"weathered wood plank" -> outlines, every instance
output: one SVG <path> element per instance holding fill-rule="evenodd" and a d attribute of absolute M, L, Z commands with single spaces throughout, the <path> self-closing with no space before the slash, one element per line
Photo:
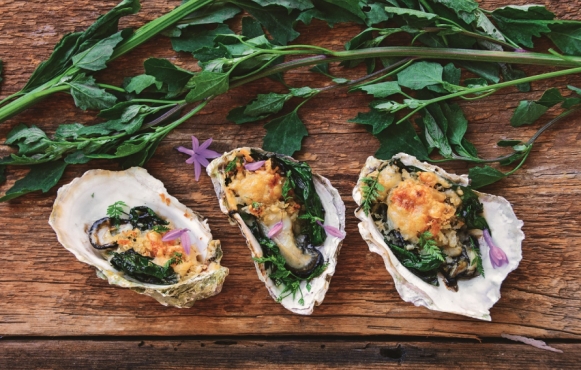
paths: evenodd
<path fill-rule="evenodd" d="M 128 369 L 180 369 L 184 368 L 207 369 L 230 368 L 243 369 L 268 368 L 299 369 L 382 369 L 393 366 L 404 369 L 439 369 L 443 368 L 460 369 L 512 369 L 516 368 L 539 369 L 553 368 L 557 369 L 578 368 L 581 357 L 580 344 L 552 344 L 565 353 L 558 353 L 545 351 L 521 344 L 502 343 L 385 341 L 289 340 L 227 340 L 213 339 L 191 340 L 145 340 L 124 341 L 78 340 L 3 340 L 0 344 L 0 367 L 14 370 L 36 368 L 65 369 L 100 369 L 105 368 Z"/>
<path fill-rule="evenodd" d="M 367 97 L 338 90 L 316 98 L 300 112 L 310 133 L 298 157 L 308 161 L 316 171 L 328 177 L 341 193 L 347 206 L 347 235 L 336 272 L 324 303 L 311 317 L 293 316 L 270 298 L 256 276 L 249 253 L 237 228 L 230 226 L 219 210 L 208 177 L 193 182 L 192 168 L 184 163 L 185 158 L 173 148 L 188 144 L 190 135 L 215 139 L 215 150 L 224 151 L 243 145 L 260 146 L 265 132 L 260 123 L 240 127 L 226 121 L 229 109 L 246 103 L 258 93 L 282 89 L 272 81 L 259 81 L 214 100 L 202 113 L 170 134 L 146 168 L 163 182 L 171 194 L 208 217 L 215 236 L 221 239 L 225 253 L 223 264 L 231 269 L 221 295 L 197 303 L 192 309 L 164 308 L 150 298 L 109 286 L 58 244 L 47 222 L 56 191 L 25 197 L 0 205 L 0 238 L 4 252 L 0 264 L 0 334 L 51 336 L 76 335 L 235 335 L 277 334 L 348 335 L 407 335 L 465 337 L 497 337 L 504 332 L 540 338 L 581 338 L 581 314 L 578 309 L 581 298 L 581 253 L 578 248 L 581 205 L 575 201 L 581 194 L 580 115 L 567 119 L 542 137 L 524 168 L 510 178 L 486 190 L 508 198 L 525 223 L 522 265 L 504 282 L 501 301 L 492 309 L 492 324 L 419 308 L 401 301 L 379 257 L 370 253 L 358 234 L 351 192 L 363 162 L 379 145 L 362 127 L 346 122 L 369 104 Z M 0 57 L 6 64 L 1 94 L 2 98 L 22 87 L 35 66 L 49 55 L 54 44 L 67 32 L 82 29 L 118 1 L 0 1 Z M 508 123 L 512 110 L 525 95 L 509 89 L 481 101 L 460 102 L 472 124 L 468 136 L 485 156 L 494 157 L 503 151 L 494 145 L 499 138 L 529 138 L 538 127 L 512 128 Z M 94 113 L 77 111 L 69 97 L 59 94 L 0 126 L 2 139 L 19 121 L 54 130 L 59 123 L 95 122 Z M 120 84 L 125 76 L 142 73 L 142 63 L 148 56 L 166 57 L 186 68 L 196 68 L 191 56 L 173 53 L 166 38 L 160 37 L 113 63 L 109 71 L 98 75 L 104 82 Z M 319 22 L 311 27 L 299 27 L 302 34 L 298 42 L 310 42 L 338 49 L 360 28 L 341 24 L 331 30 Z M 137 26 L 177 5 L 179 1 L 146 1 L 140 15 L 129 17 L 123 24 Z M 327 81 L 302 69 L 288 74 L 288 83 L 301 87 L 308 79 L 310 86 L 323 86 Z M 89 168 L 118 169 L 116 165 L 102 161 L 71 167 L 58 185 L 66 184 Z M 579 2 L 543 2 L 559 16 L 578 18 Z M 533 84 L 536 98 L 549 86 L 581 85 L 580 76 Z M 467 165 L 450 162 L 444 168 L 466 173 Z M 10 169 L 5 191 L 23 171 Z M 484 1 L 482 5 L 489 9 L 510 3 L 506 1 Z M 9 148 L 0 145 L 1 156 L 9 152 Z M 540 71 L 529 66 L 526 71 Z"/>

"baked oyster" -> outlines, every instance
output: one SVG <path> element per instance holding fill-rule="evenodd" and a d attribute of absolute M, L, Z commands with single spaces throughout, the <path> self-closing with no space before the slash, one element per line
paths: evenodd
<path fill-rule="evenodd" d="M 145 169 L 135 167 L 124 171 L 91 170 L 59 189 L 49 221 L 56 233 L 60 243 L 81 261 L 95 267 L 99 277 L 114 285 L 129 288 L 141 294 L 149 295 L 165 306 L 191 307 L 195 301 L 218 294 L 229 270 L 219 264 L 222 254 L 219 240 L 213 240 L 206 221 L 198 214 L 188 208 L 168 193 L 162 183 L 148 174 Z"/>
<path fill-rule="evenodd" d="M 420 161 L 414 157 L 401 153 L 386 161 L 368 157 L 353 193 L 354 199 L 359 206 L 354 214 L 360 219 L 359 230 L 371 251 L 382 255 L 388 272 L 392 275 L 396 288 L 403 300 L 434 310 L 453 313 L 490 321 L 489 309 L 500 299 L 500 285 L 509 273 L 516 269 L 522 257 L 521 246 L 524 235 L 521 230 L 523 223 L 517 219 L 508 201 L 501 197 L 477 192 L 470 189 L 468 176 L 449 174 L 440 168 Z"/>
<path fill-rule="evenodd" d="M 247 147 L 233 150 L 212 161 L 207 168 L 219 200 L 221 210 L 237 223 L 246 239 L 252 255 L 259 278 L 264 282 L 271 296 L 292 312 L 307 315 L 312 313 L 314 306 L 322 303 L 335 268 L 342 241 L 345 235 L 345 208 L 339 194 L 327 179 L 312 173 L 307 163 L 297 161 L 290 157 Z"/>

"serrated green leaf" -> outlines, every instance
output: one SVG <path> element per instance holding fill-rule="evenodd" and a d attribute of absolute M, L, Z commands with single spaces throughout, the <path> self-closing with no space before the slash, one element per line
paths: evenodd
<path fill-rule="evenodd" d="M 479 7 L 478 3 L 473 0 L 434 0 L 434 2 L 442 4 L 451 9 L 455 12 L 457 16 L 465 22 L 469 24 L 473 22 L 476 18 L 475 12 Z"/>
<path fill-rule="evenodd" d="M 474 167 L 469 170 L 469 177 L 471 181 L 470 188 L 477 189 L 489 185 L 502 179 L 507 176 L 505 174 L 489 166 L 482 167 Z"/>
<path fill-rule="evenodd" d="M 28 127 L 23 124 L 20 124 L 15 127 L 8 133 L 7 138 L 5 143 L 9 145 L 13 145 L 18 142 L 25 144 L 31 144 L 43 139 L 47 139 L 47 135 L 41 129 L 34 125 Z"/>
<path fill-rule="evenodd" d="M 392 124 L 376 136 L 380 143 L 380 148 L 376 151 L 375 156 L 380 159 L 390 159 L 394 155 L 401 152 L 412 155 L 421 160 L 425 160 L 428 159 L 428 153 L 424 145 L 418 137 L 414 128 L 410 122 L 407 120 L 399 124 Z"/>
<path fill-rule="evenodd" d="M 295 11 L 289 12 L 282 6 L 274 5 L 263 7 L 251 1 L 245 0 L 231 0 L 231 1 L 242 8 L 262 24 L 263 27 L 267 29 L 275 41 L 282 45 L 285 45 L 299 36 L 299 33 L 295 31 L 293 27 L 296 19 Z"/>
<path fill-rule="evenodd" d="M 279 94 L 270 92 L 272 93 L 266 94 L 258 94 L 255 100 L 254 100 L 249 104 L 246 107 L 244 111 L 244 115 L 254 117 L 262 116 L 267 114 L 271 114 L 279 112 L 283 107 L 285 102 L 289 100 L 292 96 L 292 94 Z"/>
<path fill-rule="evenodd" d="M 376 98 L 385 98 L 392 95 L 396 94 L 401 93 L 401 89 L 399 86 L 398 82 L 394 81 L 385 82 L 368 85 L 363 86 L 357 89 L 364 91 L 368 94 L 372 95 Z"/>
<path fill-rule="evenodd" d="M 194 52 L 193 55 L 200 63 L 200 65 L 205 65 L 205 63 L 217 59 L 222 59 L 226 60 L 232 58 L 232 56 L 227 48 L 223 45 L 218 45 L 220 46 L 212 48 L 208 47 L 203 47 Z"/>
<path fill-rule="evenodd" d="M 372 108 L 369 112 L 362 113 L 358 113 L 356 117 L 347 121 L 350 122 L 367 125 L 371 126 L 371 131 L 373 135 L 377 135 L 393 123 L 394 119 L 394 114 L 387 112 L 383 112 Z"/>
<path fill-rule="evenodd" d="M 55 47 L 49 59 L 41 63 L 36 69 L 25 86 L 21 91 L 28 92 L 58 76 L 66 71 L 71 65 L 73 56 L 86 50 L 99 41 L 117 32 L 118 22 L 121 17 L 127 15 L 136 13 L 140 8 L 139 0 L 124 0 L 106 14 L 100 17 L 85 31 L 65 35 Z"/>
<path fill-rule="evenodd" d="M 512 127 L 519 127 L 524 125 L 528 125 L 533 123 L 548 110 L 548 107 L 537 103 L 533 101 L 520 101 L 510 121 Z"/>
<path fill-rule="evenodd" d="M 131 30 L 125 30 L 116 33 L 100 41 L 90 48 L 72 57 L 72 64 L 77 67 L 85 70 L 98 71 L 106 68 L 107 67 L 106 63 L 108 62 L 112 55 L 116 46 L 131 34 Z"/>
<path fill-rule="evenodd" d="M 526 5 L 524 6 L 508 6 L 499 8 L 492 12 L 492 16 L 498 27 L 508 38 L 522 46 L 529 47 L 534 47 L 532 37 L 539 37 L 551 31 L 549 25 L 553 22 L 554 14 L 548 11 L 544 6 L 536 5 Z"/>
<path fill-rule="evenodd" d="M 30 172 L 23 178 L 15 182 L 14 186 L 7 191 L 4 196 L 0 198 L 0 202 L 2 202 L 10 200 L 28 193 L 40 190 L 45 193 L 51 189 L 58 181 L 62 176 L 67 164 L 62 161 L 56 161 L 32 166 Z"/>
<path fill-rule="evenodd" d="M 180 68 L 174 65 L 166 59 L 149 58 L 144 63 L 144 68 L 147 75 L 154 76 L 157 81 L 160 81 L 167 85 L 168 93 L 167 97 L 173 97 L 182 92 L 188 82 L 192 78 L 193 73 Z"/>
<path fill-rule="evenodd" d="M 79 123 L 74 123 L 72 124 L 63 124 L 58 127 L 55 132 L 55 139 L 60 140 L 68 140 L 70 139 L 75 140 L 78 136 L 78 131 L 85 126 Z"/>
<path fill-rule="evenodd" d="M 93 77 L 86 78 L 84 77 L 69 83 L 71 95 L 72 95 L 76 106 L 83 110 L 91 109 L 94 110 L 99 110 L 111 108 L 117 100 L 116 96 L 107 92 L 103 89 L 97 86 Z"/>
<path fill-rule="evenodd" d="M 261 36 L 264 36 L 264 32 L 260 23 L 254 19 L 250 17 L 244 17 L 242 20 L 242 35 L 250 39 Z"/>
<path fill-rule="evenodd" d="M 362 17 L 338 5 L 333 3 L 333 1 L 319 0 L 313 0 L 313 3 L 317 9 L 311 9 L 304 11 L 298 16 L 297 20 L 302 22 L 307 25 L 311 24 L 312 19 L 318 19 L 326 22 L 331 28 L 336 24 L 350 22 L 361 24 L 365 22 L 365 15 Z M 356 2 L 352 2 L 353 5 Z"/>
<path fill-rule="evenodd" d="M 234 18 L 237 14 L 241 12 L 241 8 L 229 3 L 218 3 L 216 2 L 203 7 L 202 8 L 191 13 L 180 21 L 176 27 L 179 30 L 192 26 L 199 25 L 207 25 L 226 22 L 224 21 Z"/>
<path fill-rule="evenodd" d="M 443 112 L 447 119 L 448 129 L 446 134 L 450 143 L 454 145 L 461 145 L 468 126 L 468 121 L 465 117 L 463 112 L 459 105 L 455 103 L 448 105 L 443 103 Z"/>
<path fill-rule="evenodd" d="M 313 3 L 309 0 L 252 0 L 256 3 L 264 7 L 271 5 L 277 5 L 286 8 L 289 12 L 295 9 L 300 10 L 305 10 L 313 8 Z"/>
<path fill-rule="evenodd" d="M 451 157 L 452 153 L 452 150 L 447 138 L 444 133 L 444 130 L 440 126 L 432 114 L 427 111 L 423 111 L 423 122 L 425 129 L 425 137 L 430 147 L 438 148 L 441 155 L 447 158 Z"/>
<path fill-rule="evenodd" d="M 263 141 L 263 149 L 291 156 L 295 152 L 300 150 L 302 139 L 309 135 L 304 124 L 300 119 L 296 111 L 294 111 L 286 115 L 277 118 L 271 121 L 264 126 L 267 132 Z"/>
<path fill-rule="evenodd" d="M 189 103 L 201 100 L 212 95 L 218 95 L 227 92 L 229 88 L 229 75 L 226 73 L 222 73 L 203 71 L 191 78 L 187 85 L 187 86 L 193 89 L 186 95 L 186 101 Z"/>
<path fill-rule="evenodd" d="M 228 34 L 235 34 L 226 24 L 219 24 L 216 28 L 209 30 L 205 27 L 201 26 L 195 26 L 182 30 L 180 37 L 172 37 L 171 39 L 172 47 L 175 51 L 194 52 L 204 47 L 214 48 L 215 44 L 214 40 L 217 35 Z"/>
<path fill-rule="evenodd" d="M 581 55 L 581 22 L 568 22 L 563 24 L 558 23 L 550 25 L 551 32 L 547 35 L 564 54 L 577 56 Z"/>
<path fill-rule="evenodd" d="M 154 76 L 143 74 L 131 78 L 125 88 L 126 91 L 131 93 L 134 92 L 137 94 L 141 94 L 144 90 L 153 85 L 155 85 L 158 90 L 162 87 L 162 82 L 156 80 Z"/>
<path fill-rule="evenodd" d="M 241 124 L 258 121 L 267 117 L 269 116 L 267 115 L 259 116 L 255 117 L 249 116 L 244 114 L 244 109 L 245 111 L 246 106 L 241 106 L 243 107 L 238 107 L 231 110 L 228 114 L 227 118 L 228 120 L 237 124 Z"/>
<path fill-rule="evenodd" d="M 385 4 L 378 2 L 368 4 L 369 10 L 365 10 L 366 20 L 367 25 L 371 26 L 388 20 L 390 16 L 385 10 Z"/>
<path fill-rule="evenodd" d="M 544 92 L 541 98 L 536 101 L 521 101 L 511 118 L 511 126 L 518 127 L 534 123 L 539 118 L 550 108 L 555 105 L 564 102 L 565 98 L 561 94 L 557 88 L 550 88 Z"/>
<path fill-rule="evenodd" d="M 431 24 L 437 19 L 439 15 L 431 13 L 412 9 L 408 9 L 395 7 L 386 7 L 385 9 L 386 13 L 391 14 L 397 15 L 403 18 L 406 23 L 410 26 L 417 28 L 421 28 Z"/>
<path fill-rule="evenodd" d="M 413 64 L 397 74 L 398 84 L 401 86 L 407 87 L 415 90 L 419 90 L 428 86 L 442 83 L 443 68 L 440 64 L 432 62 L 421 61 Z"/>

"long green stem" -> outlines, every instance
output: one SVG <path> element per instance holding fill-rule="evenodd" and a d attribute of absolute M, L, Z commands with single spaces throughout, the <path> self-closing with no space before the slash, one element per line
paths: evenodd
<path fill-rule="evenodd" d="M 115 50 L 109 61 L 116 59 L 157 35 L 162 31 L 197 9 L 214 2 L 214 0 L 190 0 L 166 14 L 148 23 L 139 29 L 130 37 L 119 45 Z M 0 123 L 20 112 L 35 104 L 42 98 L 55 92 L 67 90 L 65 89 L 53 90 L 54 86 L 57 85 L 63 76 L 59 75 L 30 92 L 11 102 L 0 108 Z M 80 73 L 80 69 L 76 67 L 71 67 L 63 75 L 73 75 Z M 23 94 L 19 92 L 11 96 L 19 95 Z M 51 93 L 39 93 L 49 91 Z M 5 98 L 2 102 L 6 102 Z"/>

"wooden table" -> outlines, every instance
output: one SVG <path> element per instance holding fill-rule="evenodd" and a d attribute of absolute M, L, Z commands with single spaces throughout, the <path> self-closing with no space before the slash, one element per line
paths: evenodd
<path fill-rule="evenodd" d="M 327 367 L 377 368 L 395 364 L 411 368 L 432 367 L 554 368 L 578 367 L 581 359 L 581 250 L 578 245 L 581 238 L 581 163 L 579 114 L 567 119 L 541 137 L 525 166 L 511 177 L 484 190 L 507 197 L 524 223 L 523 259 L 518 269 L 509 275 L 502 287 L 502 297 L 491 311 L 492 322 L 484 322 L 450 314 L 434 312 L 401 301 L 379 255 L 370 253 L 358 232 L 351 192 L 365 159 L 376 151 L 379 143 L 359 125 L 346 122 L 369 104 L 369 97 L 336 89 L 316 99 L 300 113 L 310 132 L 298 156 L 337 186 L 347 206 L 347 231 L 336 272 L 324 302 L 309 317 L 294 315 L 272 300 L 256 275 L 245 240 L 220 211 L 208 176 L 195 183 L 192 169 L 174 147 L 190 144 L 190 134 L 203 140 L 214 137 L 213 149 L 224 152 L 240 146 L 260 146 L 265 132 L 261 123 L 239 126 L 225 120 L 230 108 L 247 103 L 257 92 L 282 91 L 282 86 L 265 79 L 223 95 L 168 136 L 145 168 L 164 183 L 170 193 L 208 218 L 214 235 L 221 240 L 224 252 L 223 264 L 231 270 L 221 293 L 188 309 L 167 308 L 149 297 L 111 286 L 96 276 L 92 268 L 80 262 L 57 242 L 54 232 L 47 223 L 57 188 L 45 194 L 36 193 L 0 205 L 0 336 L 0 368 L 131 368 L 226 367 L 254 368 L 266 363 L 288 368 Z M 5 65 L 0 97 L 5 97 L 21 88 L 39 62 L 47 58 L 56 42 L 66 33 L 86 28 L 95 18 L 117 4 L 117 0 L 87 1 L 0 0 L 0 57 Z M 475 102 L 460 101 L 470 121 L 469 137 L 486 158 L 503 152 L 494 145 L 501 138 L 528 139 L 538 127 L 511 128 L 508 119 L 520 99 L 531 98 L 510 88 L 488 98 Z M 95 122 L 94 113 L 77 110 L 68 95 L 55 95 L 0 126 L 1 139 L 19 122 L 54 130 L 59 123 Z M 195 68 L 195 62 L 189 54 L 172 52 L 168 39 L 160 36 L 114 62 L 108 71 L 97 75 L 102 82 L 120 85 L 123 77 L 142 73 L 142 62 L 149 56 L 164 57 L 185 68 Z M 318 44 L 338 50 L 359 28 L 354 25 L 338 25 L 332 29 L 317 21 L 311 27 L 299 26 L 300 42 Z M 144 1 L 142 12 L 121 22 L 136 27 L 178 5 L 178 0 Z M 581 1 L 555 2 L 541 1 L 560 17 L 579 19 Z M 541 339 L 564 353 L 547 352 L 501 338 L 502 333 Z M 91 168 L 118 169 L 117 164 L 98 161 L 69 167 L 59 187 Z M 288 73 L 289 84 L 300 87 L 308 78 L 310 86 L 322 86 L 328 82 L 302 69 Z M 548 86 L 581 85 L 580 75 L 532 84 L 537 99 Z M 480 5 L 488 9 L 527 1 L 483 0 Z M 25 171 L 11 168 L 3 192 Z M 469 167 L 461 163 L 448 163 L 443 168 L 463 174 Z M 11 149 L 0 146 L 2 157 Z M 525 71 L 538 72 L 538 68 L 524 67 Z M 552 109 L 545 118 L 556 116 Z"/>

